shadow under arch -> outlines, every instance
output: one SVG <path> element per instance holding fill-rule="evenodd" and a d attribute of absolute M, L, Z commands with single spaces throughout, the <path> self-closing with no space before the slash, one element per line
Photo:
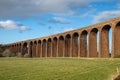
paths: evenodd
<path fill-rule="evenodd" d="M 22 53 L 23 51 L 22 55 L 25 56 L 23 55 L 28 54 L 28 43 L 26 42 L 25 41 L 23 45 L 23 49 Z"/>

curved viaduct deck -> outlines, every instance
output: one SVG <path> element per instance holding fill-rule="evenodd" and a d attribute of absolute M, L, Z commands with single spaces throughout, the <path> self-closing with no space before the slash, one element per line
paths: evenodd
<path fill-rule="evenodd" d="M 89 26 L 85 28 L 75 30 L 62 33 L 50 36 L 34 39 L 18 42 L 4 45 L 4 47 L 9 49 L 13 52 L 17 53 L 20 52 L 22 56 L 23 55 L 27 53 L 31 56 L 29 57 L 97 57 L 101 58 L 104 57 L 106 58 L 111 57 L 115 57 L 120 56 L 120 18 L 117 18 L 104 22 L 90 26 Z M 110 29 L 112 29 L 112 49 L 111 47 L 112 51 L 111 53 L 109 50 L 111 46 L 109 44 L 110 39 L 109 32 Z"/>

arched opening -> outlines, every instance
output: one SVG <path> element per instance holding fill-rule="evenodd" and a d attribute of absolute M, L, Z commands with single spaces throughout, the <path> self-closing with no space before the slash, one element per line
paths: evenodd
<path fill-rule="evenodd" d="M 120 57 L 120 22 L 118 22 L 115 27 L 114 32 L 114 55 L 113 53 L 114 57 Z"/>
<path fill-rule="evenodd" d="M 110 32 L 111 26 L 110 25 L 106 25 L 102 28 L 101 32 L 100 36 L 101 35 L 100 39 L 101 37 L 100 41 L 101 40 L 100 46 L 101 44 L 101 50 L 100 48 L 101 52 L 100 54 L 101 56 L 102 57 L 106 57 L 106 58 L 111 56 L 110 49 L 110 45 L 109 47 L 110 43 L 110 40 L 113 40 L 111 39 L 110 38 L 109 30 Z M 111 37 L 112 37 L 112 36 L 111 35 Z"/>
<path fill-rule="evenodd" d="M 78 33 L 74 33 L 72 37 L 72 57 L 78 57 L 78 50 L 79 38 L 79 34 Z"/>
<path fill-rule="evenodd" d="M 58 48 L 58 57 L 63 57 L 64 53 L 64 37 L 62 36 L 59 37 Z"/>
<path fill-rule="evenodd" d="M 90 33 L 89 36 L 89 57 L 98 57 L 97 44 L 97 39 L 98 29 L 97 28 L 93 28 Z"/>
<path fill-rule="evenodd" d="M 66 35 L 65 40 L 65 55 L 63 56 L 67 57 L 70 57 L 71 51 L 71 37 L 68 33 L 68 35 Z"/>
<path fill-rule="evenodd" d="M 109 33 L 109 57 L 112 57 L 112 28 L 110 28 Z"/>
<path fill-rule="evenodd" d="M 57 57 L 57 38 L 55 37 L 53 38 L 52 47 L 52 57 Z"/>
<path fill-rule="evenodd" d="M 99 47 L 100 43 L 100 32 L 98 30 L 97 35 L 97 52 L 99 58 L 100 56 L 100 45 Z"/>
<path fill-rule="evenodd" d="M 46 45 L 46 41 L 45 38 L 42 42 L 42 57 L 46 57 L 46 47 L 47 49 Z"/>
<path fill-rule="evenodd" d="M 41 57 L 42 53 L 41 55 L 41 40 L 39 40 L 38 43 L 38 57 Z"/>
<path fill-rule="evenodd" d="M 26 41 L 23 45 L 23 51 L 22 55 L 28 54 L 28 45 Z"/>
<path fill-rule="evenodd" d="M 88 33 L 85 29 L 84 32 L 83 30 L 80 36 L 80 57 L 87 57 L 88 52 L 87 51 L 87 45 L 88 47 L 87 40 L 88 42 L 87 37 Z"/>
<path fill-rule="evenodd" d="M 50 37 L 47 42 L 47 57 L 51 57 L 52 45 L 52 41 Z"/>
<path fill-rule="evenodd" d="M 33 57 L 33 48 L 32 50 L 33 46 L 33 42 L 31 40 L 30 45 L 30 50 L 29 48 L 30 52 L 29 56 L 30 54 L 30 57 Z"/>
<path fill-rule="evenodd" d="M 37 41 L 34 41 L 33 50 L 33 56 L 36 57 L 37 57 Z"/>

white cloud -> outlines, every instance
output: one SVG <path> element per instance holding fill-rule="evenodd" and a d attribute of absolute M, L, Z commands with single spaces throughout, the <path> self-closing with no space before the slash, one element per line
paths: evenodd
<path fill-rule="evenodd" d="M 120 10 L 116 10 L 114 11 L 105 11 L 101 12 L 94 16 L 93 24 L 94 23 L 96 23 L 105 21 L 113 18 L 120 17 Z"/>
<path fill-rule="evenodd" d="M 56 34 L 65 32 L 70 31 L 75 29 L 71 27 L 67 27 L 62 30 L 63 31 L 58 30 L 54 30 L 53 33 L 50 34 Z"/>
<path fill-rule="evenodd" d="M 43 13 L 58 14 L 64 14 L 62 13 L 69 14 L 76 14 L 76 13 L 78 9 L 80 10 L 84 8 L 89 8 L 89 3 L 93 2 L 97 2 L 108 1 L 110 0 L 0 0 L 0 17 L 3 18 L 7 18 L 20 17 L 24 17 L 22 18 L 33 16 L 37 16 Z"/>
<path fill-rule="evenodd" d="M 73 28 L 69 27 L 70 28 L 65 28 L 64 31 L 65 32 L 69 31 L 74 30 Z"/>
<path fill-rule="evenodd" d="M 53 18 L 48 21 L 48 22 L 53 23 L 65 24 L 69 24 L 70 22 L 68 19 L 60 17 L 53 17 Z"/>
<path fill-rule="evenodd" d="M 5 20 L 7 21 L 0 21 L 0 29 L 11 30 L 15 30 L 15 29 L 20 31 L 24 31 L 29 29 L 29 28 L 20 24 L 20 25 L 15 22 L 16 21 L 9 20 Z"/>
<path fill-rule="evenodd" d="M 0 25 L 2 29 L 16 29 L 17 27 L 16 26 L 18 25 L 14 24 L 16 23 L 10 20 L 6 20 L 8 21 L 0 21 Z"/>

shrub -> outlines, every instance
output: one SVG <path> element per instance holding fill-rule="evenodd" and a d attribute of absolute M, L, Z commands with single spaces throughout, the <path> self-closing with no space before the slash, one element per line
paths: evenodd
<path fill-rule="evenodd" d="M 24 57 L 26 58 L 30 57 L 28 53 L 24 54 Z"/>
<path fill-rule="evenodd" d="M 17 54 L 13 53 L 8 49 L 7 48 L 4 52 L 3 50 L 2 56 L 7 57 L 15 57 L 16 55 Z"/>
<path fill-rule="evenodd" d="M 17 54 L 17 57 L 22 57 L 21 53 L 19 52 L 15 54 Z"/>

